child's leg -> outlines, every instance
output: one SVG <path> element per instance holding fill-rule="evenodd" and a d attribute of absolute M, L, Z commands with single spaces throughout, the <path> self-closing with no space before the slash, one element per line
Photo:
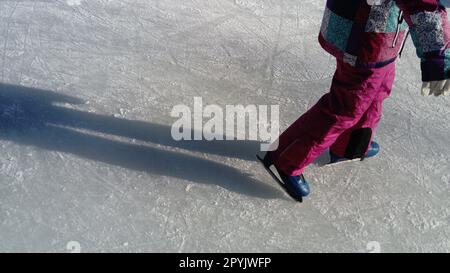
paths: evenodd
<path fill-rule="evenodd" d="M 298 175 L 302 173 L 305 167 L 309 164 L 326 149 L 330 147 L 343 132 L 352 127 L 359 121 L 367 110 L 378 96 L 387 74 L 391 73 L 393 68 L 392 64 L 382 68 L 373 69 L 355 68 L 338 60 L 337 68 L 333 80 L 330 92 L 326 94 L 307 112 L 303 115 L 280 136 L 278 149 L 271 154 L 276 166 L 287 175 Z"/>
<path fill-rule="evenodd" d="M 367 152 L 370 143 L 373 137 L 373 133 L 381 118 L 382 114 L 382 104 L 384 100 L 390 96 L 395 76 L 395 65 L 393 62 L 391 72 L 387 74 L 385 79 L 380 87 L 379 94 L 357 124 L 340 135 L 334 144 L 330 148 L 331 152 L 337 156 L 344 157 L 351 159 L 363 157 Z"/>

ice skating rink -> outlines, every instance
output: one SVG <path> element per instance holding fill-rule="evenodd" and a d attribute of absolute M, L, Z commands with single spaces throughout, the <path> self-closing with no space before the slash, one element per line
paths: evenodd
<path fill-rule="evenodd" d="M 397 77 L 392 96 L 384 105 L 384 116 L 375 136 L 381 147 L 381 154 L 375 159 L 323 168 L 324 155 L 304 173 L 312 186 L 312 195 L 301 205 L 290 200 L 256 162 L 254 155 L 260 146 L 254 141 L 177 142 L 171 139 L 172 109 L 177 104 L 192 105 L 194 97 L 202 97 L 204 104 L 230 105 L 241 104 L 280 105 L 281 129 L 285 128 L 320 98 L 328 90 L 334 70 L 334 60 L 321 49 L 317 41 L 325 0 L 301 0 L 13 0 L 0 3 L 0 252 L 11 252 L 351 252 L 450 252 L 450 98 L 421 97 L 419 62 L 409 39 L 402 59 L 398 63 Z"/>

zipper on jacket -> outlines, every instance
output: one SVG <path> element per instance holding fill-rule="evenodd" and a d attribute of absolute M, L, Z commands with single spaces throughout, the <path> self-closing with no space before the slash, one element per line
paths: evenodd
<path fill-rule="evenodd" d="M 392 48 L 395 48 L 397 43 L 400 31 L 401 24 L 402 24 L 404 19 L 403 16 L 403 12 L 401 11 L 400 10 L 397 22 L 397 26 L 395 36 L 392 44 Z"/>

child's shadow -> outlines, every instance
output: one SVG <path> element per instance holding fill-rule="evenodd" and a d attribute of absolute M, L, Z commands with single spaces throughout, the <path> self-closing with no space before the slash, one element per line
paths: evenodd
<path fill-rule="evenodd" d="M 0 84 L 0 139 L 11 141 L 24 145 L 29 145 L 49 150 L 70 153 L 81 157 L 106 163 L 134 170 L 174 177 L 205 184 L 215 184 L 235 192 L 262 198 L 276 198 L 280 196 L 278 191 L 268 185 L 262 183 L 236 169 L 223 164 L 183 153 L 168 151 L 143 145 L 134 144 L 117 141 L 98 136 L 98 133 L 125 137 L 151 143 L 224 156 L 250 160 L 254 160 L 254 155 L 259 149 L 259 141 L 175 141 L 171 136 L 171 127 L 139 121 L 122 119 L 75 110 L 55 105 L 55 103 L 80 104 L 84 102 L 79 99 L 59 94 L 54 92 L 12 85 Z M 80 130 L 88 131 L 88 133 L 80 132 Z"/>

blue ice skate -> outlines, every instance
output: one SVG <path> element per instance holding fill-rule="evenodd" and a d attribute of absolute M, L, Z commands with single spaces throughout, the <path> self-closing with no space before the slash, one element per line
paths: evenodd
<path fill-rule="evenodd" d="M 308 196 L 310 193 L 310 188 L 308 183 L 304 177 L 303 174 L 298 176 L 290 176 L 286 175 L 275 166 L 272 159 L 271 160 L 270 152 L 267 152 L 263 158 L 257 155 L 258 160 L 262 163 L 265 168 L 276 182 L 294 199 L 299 202 L 302 202 L 304 197 Z M 279 178 L 276 174 L 270 167 L 274 166 L 274 167 L 279 176 Z"/>
<path fill-rule="evenodd" d="M 333 164 L 348 161 L 361 160 L 361 161 L 365 159 L 366 158 L 370 158 L 376 156 L 379 152 L 380 148 L 378 143 L 374 141 L 372 141 L 368 150 L 368 151 L 364 157 L 360 158 L 351 158 L 341 157 L 334 154 L 331 151 L 329 152 L 330 156 L 330 163 L 328 164 Z"/>

